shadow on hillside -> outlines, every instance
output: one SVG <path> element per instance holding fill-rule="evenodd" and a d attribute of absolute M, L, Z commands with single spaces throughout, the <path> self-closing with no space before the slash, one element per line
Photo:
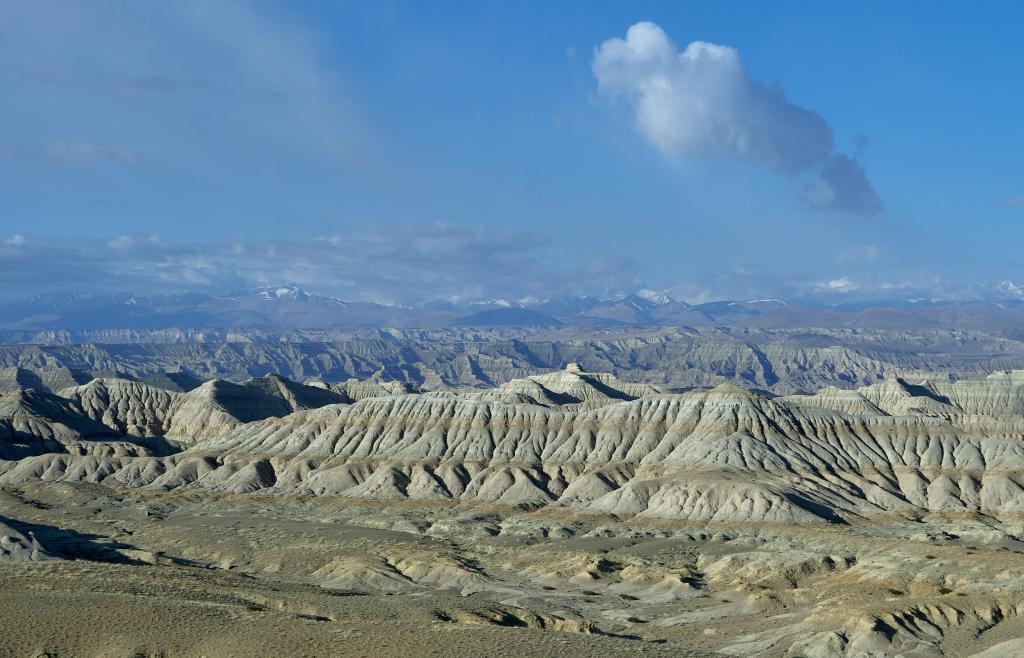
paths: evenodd
<path fill-rule="evenodd" d="M 145 437 L 123 436 L 112 439 L 83 439 L 76 443 L 66 446 L 68 454 L 96 454 L 97 448 L 121 446 L 135 449 L 133 454 L 129 449 L 129 456 L 145 456 L 164 457 L 181 452 L 184 448 L 183 444 L 158 436 Z"/>
<path fill-rule="evenodd" d="M 101 535 L 82 533 L 75 530 L 22 521 L 0 515 L 0 522 L 38 541 L 48 553 L 63 558 L 122 564 L 142 564 L 142 562 L 130 558 L 120 552 L 122 550 L 138 550 L 134 546 L 113 540 Z"/>
<path fill-rule="evenodd" d="M 76 530 L 23 521 L 0 515 L 0 522 L 29 537 L 36 539 L 47 553 L 61 558 L 114 564 L 135 565 L 154 564 L 158 555 L 103 535 L 83 533 Z M 159 557 L 178 565 L 205 567 L 206 565 L 189 560 L 167 556 Z"/>

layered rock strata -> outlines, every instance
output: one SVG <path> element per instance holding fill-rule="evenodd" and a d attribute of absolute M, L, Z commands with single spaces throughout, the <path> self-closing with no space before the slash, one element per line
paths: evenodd
<path fill-rule="evenodd" d="M 115 487 L 182 488 L 398 500 L 461 500 L 645 518 L 727 521 L 848 523 L 885 514 L 978 513 L 1004 517 L 1024 512 L 1024 378 L 1021 373 L 999 373 L 979 381 L 913 384 L 897 379 L 854 391 L 827 389 L 813 396 L 767 397 L 730 384 L 675 395 L 623 384 L 611 377 L 574 370 L 513 382 L 493 391 L 390 394 L 302 409 L 340 394 L 270 378 L 241 386 L 213 383 L 186 395 L 148 389 L 134 382 L 99 380 L 63 392 L 68 409 L 77 409 L 86 421 L 127 434 L 160 434 L 189 444 L 188 450 L 164 457 L 57 450 L 0 463 L 0 484 L 16 485 L 39 479 L 101 482 Z M 33 430 L 44 441 L 69 442 L 59 403 L 53 425 Z M 24 428 L 46 422 L 14 414 Z"/>

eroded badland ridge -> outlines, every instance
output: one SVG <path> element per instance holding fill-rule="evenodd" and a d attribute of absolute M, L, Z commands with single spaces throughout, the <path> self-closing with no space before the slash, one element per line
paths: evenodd
<path fill-rule="evenodd" d="M 727 383 L 681 391 L 655 383 L 634 382 L 572 363 L 564 369 L 512 379 L 488 388 L 423 388 L 400 382 L 358 381 L 301 384 L 276 375 L 235 382 L 212 380 L 187 390 L 172 390 L 136 380 L 108 377 L 48 390 L 19 389 L 0 396 L 0 576 L 5 608 L 1 653 L 230 655 L 309 654 L 445 653 L 547 655 L 551 653 L 796 656 L 1009 656 L 1024 649 L 1024 379 L 1023 372 L 1001 371 L 973 379 L 889 377 L 868 385 L 780 396 Z"/>
<path fill-rule="evenodd" d="M 677 388 L 713 386 L 726 381 L 779 394 L 811 393 L 828 386 L 855 388 L 891 378 L 951 380 L 980 378 L 994 371 L 1024 369 L 1024 342 L 1015 335 L 966 330 L 800 329 L 633 327 L 597 329 L 477 328 L 369 331 L 365 332 L 297 331 L 286 333 L 235 332 L 98 332 L 82 344 L 60 344 L 61 336 L 53 334 L 27 336 L 39 343 L 0 346 L 0 392 L 29 388 L 53 392 L 101 377 L 129 378 L 172 390 L 187 391 L 210 379 L 244 380 L 274 373 L 299 382 L 316 379 L 335 384 L 352 378 L 399 381 L 430 388 L 466 386 L 492 387 L 511 380 L 560 369 L 568 362 L 579 363 L 585 370 L 614 373 L 619 379 Z"/>

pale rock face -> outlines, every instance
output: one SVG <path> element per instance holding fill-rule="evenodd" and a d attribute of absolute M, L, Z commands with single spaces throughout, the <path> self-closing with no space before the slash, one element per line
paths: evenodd
<path fill-rule="evenodd" d="M 973 382 L 911 384 L 898 378 L 854 391 L 827 389 L 813 396 L 767 397 L 730 384 L 676 395 L 624 384 L 610 376 L 573 369 L 512 382 L 490 391 L 397 394 L 376 384 L 348 389 L 387 394 L 365 397 L 351 404 L 333 403 L 341 394 L 270 377 L 240 385 L 214 381 L 186 394 L 154 390 L 134 382 L 101 379 L 44 400 L 125 433 L 163 432 L 165 436 L 198 439 L 190 449 L 169 457 L 134 457 L 128 452 L 82 455 L 42 455 L 0 464 L 0 484 L 44 479 L 107 482 L 117 486 L 169 488 L 183 487 L 241 492 L 266 491 L 385 500 L 461 500 L 530 507 L 559 507 L 581 512 L 641 518 L 782 523 L 841 522 L 893 513 L 956 512 L 1010 516 L 1024 511 L 1024 375 L 1007 372 Z M 44 425 L 37 433 L 60 442 L 68 426 Z M 35 427 L 42 415 L 8 413 L 24 427 Z"/>
<path fill-rule="evenodd" d="M 301 385 L 273 375 L 239 384 L 214 380 L 187 393 L 174 392 L 134 381 L 114 378 L 97 378 L 86 384 L 63 389 L 56 395 L 31 389 L 0 395 L 0 459 L 14 459 L 32 454 L 57 453 L 122 456 L 164 454 L 174 450 L 175 442 L 190 443 L 202 438 L 222 435 L 245 423 L 274 416 L 286 416 L 296 411 L 344 402 L 344 398 L 332 391 Z"/>
<path fill-rule="evenodd" d="M 87 417 L 71 402 L 63 398 L 33 390 L 23 390 L 0 396 L 0 459 L 15 459 L 25 455 L 64 451 L 64 447 L 88 439 L 116 438 L 117 433 Z"/>
<path fill-rule="evenodd" d="M 85 385 L 62 390 L 59 395 L 75 403 L 86 415 L 123 434 L 131 436 L 160 436 L 186 441 L 223 434 L 241 424 L 274 416 L 284 416 L 299 410 L 343 402 L 344 398 L 329 390 L 295 383 L 275 375 L 238 384 L 217 380 L 210 381 L 187 393 L 178 393 L 123 379 L 96 379 Z"/>
<path fill-rule="evenodd" d="M 13 366 L 0 368 L 0 395 L 27 389 L 50 392 L 77 385 L 86 383 L 92 378 L 81 372 L 75 372 L 67 368 L 60 367 L 54 368 L 37 369 Z"/>
<path fill-rule="evenodd" d="M 62 390 L 59 395 L 73 402 L 90 418 L 98 421 L 122 434 L 132 436 L 164 436 L 169 432 L 171 409 L 181 401 L 182 394 L 152 387 L 135 381 L 110 378 L 98 378 L 86 384 Z"/>
<path fill-rule="evenodd" d="M 35 537 L 29 536 L 13 528 L 4 521 L 3 517 L 0 517 L 0 564 L 16 562 L 39 562 L 59 559 L 47 551 L 38 541 Z"/>
<path fill-rule="evenodd" d="M 391 395 L 415 394 L 418 390 L 414 385 L 402 382 L 394 381 L 379 382 L 381 381 L 349 379 L 345 382 L 334 385 L 328 388 L 342 397 L 340 401 L 353 402 L 372 397 L 381 397 Z"/>
<path fill-rule="evenodd" d="M 533 376 L 523 379 L 515 379 L 499 386 L 500 391 L 521 395 L 530 400 L 547 405 L 580 405 L 587 408 L 592 408 L 619 401 L 636 399 L 643 396 L 663 392 L 661 388 L 651 385 L 622 382 L 609 373 L 584 373 L 577 364 L 571 363 L 562 371 Z"/>
<path fill-rule="evenodd" d="M 329 382 L 389 376 L 429 387 L 492 386 L 559 367 L 568 360 L 590 366 L 589 370 L 614 371 L 622 382 L 642 381 L 673 387 L 707 387 L 726 381 L 779 394 L 814 391 L 830 386 L 856 388 L 899 376 L 911 382 L 928 376 L 936 380 L 979 379 L 993 371 L 1024 367 L 1024 342 L 982 332 L 966 331 L 851 329 L 786 329 L 684 328 L 678 327 L 609 330 L 542 339 L 512 328 L 506 333 L 463 329 L 390 330 L 354 337 L 348 332 L 292 332 L 270 341 L 261 332 L 249 333 L 177 331 L 149 333 L 109 331 L 80 335 L 76 341 L 93 344 L 53 345 L 71 339 L 46 332 L 17 341 L 49 344 L 0 346 L 0 392 L 24 387 L 53 392 L 116 373 L 179 390 L 189 390 L 205 380 L 217 378 L 239 381 L 266 373 L 268 363 L 281 375 L 300 381 L 318 377 Z"/>
<path fill-rule="evenodd" d="M 417 590 L 416 585 L 395 567 L 382 558 L 365 555 L 338 557 L 314 572 L 310 574 L 321 581 L 320 586 L 326 589 L 355 590 L 366 588 L 387 593 L 403 593 Z"/>

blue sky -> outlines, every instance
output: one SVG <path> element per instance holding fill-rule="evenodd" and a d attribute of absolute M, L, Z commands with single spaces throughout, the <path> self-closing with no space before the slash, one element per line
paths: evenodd
<path fill-rule="evenodd" d="M 355 299 L 414 301 L 427 298 L 625 293 L 648 286 L 690 301 L 771 296 L 812 301 L 1015 295 L 1024 275 L 1019 249 L 1024 234 L 1024 141 L 1020 4 L 888 3 L 515 3 L 31 2 L 0 0 L 0 274 L 2 298 L 52 290 L 215 291 L 289 282 Z"/>

